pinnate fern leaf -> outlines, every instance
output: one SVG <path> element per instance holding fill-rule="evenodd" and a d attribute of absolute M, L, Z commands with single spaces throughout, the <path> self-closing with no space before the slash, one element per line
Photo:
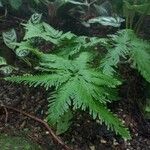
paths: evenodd
<path fill-rule="evenodd" d="M 6 80 L 8 80 L 9 82 L 9 80 L 16 83 L 20 83 L 27 84 L 34 87 L 40 86 L 44 86 L 47 90 L 51 87 L 54 86 L 58 87 L 57 86 L 61 85 L 61 84 L 69 79 L 69 75 L 67 74 L 43 74 L 39 75 L 31 75 L 17 76 L 7 77 Z"/>
<path fill-rule="evenodd" d="M 34 87 L 41 86 L 48 90 L 52 87 L 55 89 L 55 92 L 50 92 L 49 101 L 48 117 L 47 118 L 49 123 L 54 124 L 58 126 L 60 118 L 70 110 L 82 109 L 83 110 L 89 110 L 89 112 L 94 118 L 99 118 L 103 122 L 111 129 L 122 136 L 123 138 L 128 139 L 131 137 L 128 131 L 117 117 L 112 114 L 106 106 L 108 102 L 112 102 L 110 98 L 115 98 L 113 93 L 118 85 L 122 84 L 118 79 L 114 78 L 103 73 L 94 67 L 92 63 L 95 55 L 94 48 L 99 44 L 103 46 L 107 46 L 108 40 L 101 38 L 94 38 L 96 37 L 89 38 L 85 36 L 77 36 L 69 32 L 65 33 L 61 31 L 56 30 L 49 25 L 40 21 L 41 16 L 37 15 L 35 17 L 35 21 L 30 21 L 34 18 L 33 15 L 29 22 L 25 25 L 26 33 L 24 39 L 21 43 L 16 43 L 17 48 L 16 51 L 26 50 L 38 59 L 38 65 L 34 68 L 39 71 L 38 75 L 29 75 L 6 77 L 5 80 L 14 82 L 27 84 Z M 39 38 L 54 44 L 56 49 L 55 54 L 45 54 L 39 50 L 36 46 L 33 46 L 32 40 Z M 117 34 L 115 37 L 111 37 L 112 44 L 109 49 L 114 49 L 113 44 L 116 44 L 118 48 L 117 48 L 115 56 L 119 56 L 116 61 L 115 57 L 110 58 L 114 65 L 116 65 L 120 58 L 120 56 L 124 57 L 125 55 L 124 50 L 120 49 L 120 45 L 116 41 L 120 40 Z M 123 41 L 127 37 L 125 36 L 122 38 L 123 44 L 125 43 L 125 48 L 128 47 L 126 42 Z"/>
<path fill-rule="evenodd" d="M 74 35 L 71 33 L 70 32 L 64 33 L 61 31 L 55 29 L 46 23 L 44 22 L 36 24 L 34 24 L 30 22 L 26 23 L 28 24 L 22 24 L 25 26 L 26 32 L 24 38 L 24 40 L 26 40 L 34 38 L 40 38 L 50 42 L 54 44 L 57 44 L 58 45 L 60 41 L 66 38 L 71 39 Z"/>
<path fill-rule="evenodd" d="M 74 34 L 70 32 L 65 33 L 62 31 L 57 30 L 48 24 L 44 22 L 40 22 L 39 19 L 40 17 L 41 19 L 41 14 L 37 15 L 38 14 L 33 14 L 27 24 L 22 24 L 25 26 L 25 30 L 26 30 L 24 38 L 24 42 L 26 41 L 31 43 L 31 40 L 34 39 L 41 39 L 54 44 L 55 45 L 56 45 L 58 52 L 59 50 L 59 55 L 67 56 L 72 56 L 79 53 L 80 52 L 89 51 L 93 51 L 94 47 L 100 44 L 103 45 L 107 45 L 107 41 L 105 38 L 101 38 L 93 37 L 90 38 L 86 36 L 77 36 Z M 34 19 L 35 17 L 35 21 Z M 23 45 L 23 42 L 22 43 Z"/>
<path fill-rule="evenodd" d="M 131 54 L 133 61 L 133 67 L 138 69 L 138 70 L 145 79 L 149 82 L 150 82 L 150 68 L 149 70 L 150 64 L 150 44 L 147 42 L 137 38 L 137 39 L 134 40 L 132 44 L 133 44 L 133 49 L 131 50 Z"/>
<path fill-rule="evenodd" d="M 127 54 L 128 55 L 130 48 L 129 50 L 130 46 L 129 48 L 129 42 L 131 42 L 131 39 L 133 35 L 132 36 L 132 31 L 130 30 L 121 30 L 123 31 L 119 31 L 117 34 L 113 35 L 110 36 L 111 40 L 111 46 L 107 48 L 108 50 L 108 52 L 103 60 L 102 59 L 101 68 L 102 68 L 104 73 L 108 75 L 113 75 L 115 72 L 115 68 L 117 68 L 118 62 L 119 64 L 121 58 L 126 58 Z"/>
<path fill-rule="evenodd" d="M 127 56 L 133 62 L 131 65 L 140 72 L 143 77 L 149 82 L 150 82 L 150 72 L 149 68 L 150 64 L 150 43 L 139 38 L 138 38 L 132 30 L 127 29 L 125 30 L 120 31 L 115 35 L 111 36 L 112 40 L 112 46 L 110 47 L 108 47 L 108 53 L 107 53 L 105 58 L 103 59 L 101 63 L 101 67 L 104 73 L 108 75 L 113 75 L 115 72 L 115 68 L 117 68 L 118 64 L 119 63 L 120 63 L 121 58 L 125 58 L 123 59 L 127 60 Z"/>
<path fill-rule="evenodd" d="M 65 64 L 65 67 L 60 67 L 57 60 L 60 60 L 60 57 L 54 55 L 48 54 L 44 54 L 40 53 L 42 58 L 46 57 L 49 58 L 53 55 L 53 59 L 48 59 L 45 61 L 43 61 L 47 59 L 41 59 L 41 68 L 48 69 L 44 74 L 44 72 L 40 75 L 34 75 L 36 76 L 29 75 L 14 77 L 9 77 L 5 78 L 6 80 L 19 83 L 24 83 L 34 87 L 39 86 L 44 86 L 47 90 L 52 86 L 56 87 L 56 92 L 52 94 L 49 98 L 49 105 L 48 116 L 47 118 L 50 123 L 57 124 L 61 117 L 64 113 L 68 112 L 69 109 L 73 107 L 73 110 L 80 109 L 85 110 L 89 110 L 90 114 L 92 115 L 94 119 L 98 117 L 100 119 L 111 129 L 122 136 L 124 138 L 129 139 L 130 135 L 126 128 L 125 129 L 120 120 L 116 117 L 112 115 L 112 114 L 106 107 L 106 103 L 110 101 L 109 97 L 110 97 L 107 89 L 113 89 L 117 86 L 121 84 L 121 82 L 113 78 L 103 74 L 100 72 L 91 68 L 89 63 L 91 60 L 91 53 L 81 53 L 76 59 L 70 60 L 62 58 L 59 62 L 61 64 Z"/>

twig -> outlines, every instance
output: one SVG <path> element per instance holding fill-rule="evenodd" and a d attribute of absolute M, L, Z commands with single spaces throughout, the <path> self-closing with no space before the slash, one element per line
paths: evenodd
<path fill-rule="evenodd" d="M 40 119 L 25 112 L 17 109 L 10 106 L 3 105 L 5 106 L 2 106 L 6 108 L 14 111 L 22 114 L 29 117 L 30 118 L 38 122 L 39 122 L 44 125 L 47 130 L 48 130 L 50 134 L 58 144 L 59 144 L 66 150 L 71 150 L 71 148 L 70 148 L 56 135 L 46 122 Z"/>
<path fill-rule="evenodd" d="M 8 112 L 6 107 L 4 105 L 3 107 L 5 111 L 5 125 L 8 121 Z"/>
<path fill-rule="evenodd" d="M 5 112 L 5 125 L 8 121 L 8 113 L 7 109 L 4 105 L 2 101 L 0 99 L 0 106 L 3 107 L 3 108 Z"/>

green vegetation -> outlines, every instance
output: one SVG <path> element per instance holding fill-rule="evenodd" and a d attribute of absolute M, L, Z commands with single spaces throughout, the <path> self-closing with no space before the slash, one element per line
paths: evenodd
<path fill-rule="evenodd" d="M 46 22 L 41 21 L 42 14 L 34 13 L 28 21 L 27 23 L 21 23 L 25 30 L 19 39 L 15 29 L 11 29 L 2 33 L 3 40 L 7 47 L 12 50 L 18 59 L 26 63 L 30 68 L 30 73 L 25 73 L 22 75 L 15 75 L 4 77 L 4 80 L 20 84 L 26 84 L 33 87 L 41 86 L 45 88 L 49 94 L 48 99 L 49 104 L 48 109 L 47 120 L 49 124 L 56 128 L 58 134 L 61 134 L 67 131 L 71 124 L 74 115 L 76 111 L 87 111 L 94 119 L 98 119 L 103 123 L 111 130 L 125 139 L 131 139 L 131 136 L 128 130 L 118 117 L 111 112 L 107 105 L 112 102 L 118 100 L 118 89 L 123 82 L 121 79 L 122 75 L 119 72 L 119 66 L 127 65 L 138 72 L 143 78 L 143 85 L 149 89 L 150 77 L 150 43 L 139 36 L 139 32 L 143 21 L 146 16 L 150 14 L 149 10 L 150 4 L 148 0 L 141 1 L 141 0 L 132 1 L 128 0 L 120 1 L 100 1 L 77 0 L 79 1 L 69 0 L 66 1 L 62 0 L 49 1 L 33 0 L 30 5 L 37 8 L 31 11 L 35 13 L 40 4 L 44 4 L 44 8 L 48 8 L 49 11 L 52 10 L 48 15 L 54 19 L 60 18 L 65 20 L 65 16 L 66 14 L 72 18 L 79 16 L 76 21 L 86 28 L 91 28 L 98 25 L 98 27 L 105 26 L 111 29 L 115 28 L 117 31 L 103 38 L 97 37 L 79 36 L 70 32 L 64 32 L 54 28 Z M 16 66 L 8 65 L 6 59 L 0 56 L 0 70 L 3 74 L 8 75 L 16 68 Z M 23 0 L 7 1 L 2 0 L 0 3 L 6 6 L 10 6 L 17 11 L 21 11 L 19 9 L 23 4 Z M 147 117 L 149 116 L 150 110 L 150 100 L 148 90 L 145 90 L 146 102 L 144 109 Z M 45 43 L 51 45 L 47 52 L 40 47 L 46 44 Z M 62 11 L 64 16 L 59 15 Z"/>
<path fill-rule="evenodd" d="M 124 58 L 124 62 L 125 61 L 131 65 L 132 67 L 136 68 L 147 81 L 150 82 L 150 72 L 149 68 L 150 64 L 150 43 L 139 38 L 135 35 L 133 30 L 127 29 L 123 30 L 121 30 L 115 35 L 111 35 L 110 38 L 111 43 L 108 47 L 108 52 L 102 62 L 102 64 L 103 72 L 106 74 L 111 75 L 115 72 L 114 67 L 118 67 L 116 66 L 121 62 L 121 58 Z"/>
<path fill-rule="evenodd" d="M 129 132 L 124 128 L 121 122 L 117 117 L 113 116 L 111 112 L 106 108 L 106 103 L 111 102 L 112 99 L 117 99 L 116 94 L 116 87 L 122 83 L 119 80 L 101 73 L 100 70 L 92 65 L 93 60 L 96 56 L 89 49 L 98 44 L 104 43 L 104 39 L 98 39 L 89 38 L 89 42 L 86 42 L 86 37 L 78 37 L 71 33 L 70 32 L 66 33 L 61 32 L 54 29 L 46 23 L 39 23 L 39 21 L 35 23 L 32 16 L 29 22 L 25 25 L 26 33 L 22 42 L 15 45 L 19 46 L 15 51 L 22 50 L 27 50 L 32 55 L 36 56 L 38 61 L 38 65 L 34 67 L 41 73 L 34 75 L 29 75 L 10 77 L 5 78 L 5 80 L 20 83 L 28 84 L 35 87 L 38 86 L 44 86 L 48 91 L 51 87 L 55 87 L 55 91 L 50 94 L 49 100 L 48 121 L 53 124 L 58 124 L 61 117 L 70 110 L 74 111 L 79 109 L 84 110 L 88 109 L 90 114 L 92 115 L 94 119 L 98 118 L 102 121 L 111 129 L 122 136 L 123 138 L 128 139 L 130 138 Z M 45 54 L 33 45 L 32 44 L 33 38 L 41 38 L 54 44 L 59 47 L 59 43 L 63 51 L 63 55 L 62 52 L 56 51 L 55 54 Z M 82 39 L 79 43 L 76 38 Z M 73 48 L 68 46 L 71 44 L 74 45 Z"/>

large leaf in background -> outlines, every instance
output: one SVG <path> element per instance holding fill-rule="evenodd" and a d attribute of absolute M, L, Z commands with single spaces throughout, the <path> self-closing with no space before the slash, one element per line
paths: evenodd
<path fill-rule="evenodd" d="M 2 57 L 0 55 L 0 73 L 5 74 L 3 75 L 8 75 L 13 71 L 14 67 L 13 67 L 9 65 L 8 66 L 6 60 Z"/>
<path fill-rule="evenodd" d="M 5 32 L 2 33 L 3 38 L 4 42 L 10 49 L 14 50 L 16 46 L 13 44 L 11 43 L 15 43 L 17 41 L 17 37 L 16 33 L 14 29 L 10 29 L 9 31 Z"/>
<path fill-rule="evenodd" d="M 28 55 L 29 54 L 29 50 L 25 49 L 18 49 L 20 48 L 16 49 L 16 55 L 20 57 L 24 57 Z"/>
<path fill-rule="evenodd" d="M 99 23 L 104 26 L 105 26 L 120 27 L 122 22 L 126 21 L 125 20 L 117 16 L 118 17 L 109 17 L 105 16 L 107 17 L 99 16 L 101 17 L 98 17 L 88 20 L 88 23 L 92 24 L 95 23 Z"/>
<path fill-rule="evenodd" d="M 17 41 L 17 37 L 16 33 L 14 29 L 12 29 L 6 32 L 4 32 L 2 33 L 4 42 L 6 45 L 7 46 L 11 49 L 15 51 L 13 52 L 15 52 L 17 56 L 22 57 L 24 57 L 28 55 L 29 53 L 28 49 L 24 46 L 26 45 L 22 45 L 21 50 L 20 47 L 16 49 L 16 46 L 18 46 L 18 43 L 16 43 Z"/>
<path fill-rule="evenodd" d="M 0 0 L 0 7 L 3 7 L 2 1 Z"/>
<path fill-rule="evenodd" d="M 2 65 L 6 65 L 7 64 L 5 59 L 4 58 L 0 56 L 0 67 Z"/>
<path fill-rule="evenodd" d="M 30 43 L 26 41 L 24 42 L 18 43 L 14 43 L 15 47 L 16 45 L 17 47 L 15 50 L 16 55 L 20 57 L 24 57 L 28 55 L 30 51 L 29 50 L 33 48 L 30 44 Z"/>
<path fill-rule="evenodd" d="M 11 74 L 14 68 L 12 66 L 8 65 L 9 66 L 4 66 L 0 68 L 0 72 L 2 72 L 2 74 L 7 75 Z"/>
<path fill-rule="evenodd" d="M 55 0 L 55 4 L 56 3 L 60 5 L 63 5 L 67 3 L 71 3 L 75 5 L 86 6 L 88 6 L 88 4 L 91 4 L 83 0 Z"/>
<path fill-rule="evenodd" d="M 29 20 L 28 23 L 36 24 L 40 23 L 42 16 L 42 14 L 34 13 Z"/>
<path fill-rule="evenodd" d="M 19 9 L 22 4 L 22 0 L 9 0 L 9 2 L 12 8 L 16 9 L 17 11 Z"/>

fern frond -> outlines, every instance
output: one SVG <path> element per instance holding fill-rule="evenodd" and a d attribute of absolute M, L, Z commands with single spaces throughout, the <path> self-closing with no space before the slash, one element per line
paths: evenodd
<path fill-rule="evenodd" d="M 120 31 L 115 35 L 111 36 L 112 40 L 112 48 L 108 48 L 109 52 L 105 55 L 107 56 L 102 60 L 101 68 L 103 69 L 103 73 L 107 74 L 108 75 L 113 75 L 115 71 L 115 69 L 120 61 L 120 58 L 125 58 L 126 60 L 126 56 L 128 56 L 133 60 L 133 64 L 134 68 L 138 69 L 142 76 L 149 82 L 150 82 L 150 72 L 149 68 L 150 64 L 150 43 L 139 38 L 138 38 L 132 30 L 127 29 L 125 30 Z"/>
<path fill-rule="evenodd" d="M 68 69 L 72 70 L 73 68 L 72 61 L 64 59 L 65 58 L 56 55 L 50 54 L 42 54 L 42 52 L 39 56 L 40 60 L 40 66 L 43 67 L 50 69 L 63 70 L 68 70 Z"/>
<path fill-rule="evenodd" d="M 49 97 L 49 105 L 48 116 L 47 118 L 50 123 L 55 124 L 57 123 L 60 118 L 64 113 L 68 111 L 68 110 L 71 105 L 71 100 L 75 84 L 76 84 L 73 80 L 69 80 L 68 82 L 61 87 L 60 88 L 57 92 L 57 94 L 56 94 L 51 97 Z"/>
<path fill-rule="evenodd" d="M 108 51 L 108 52 L 103 60 L 102 59 L 101 68 L 103 69 L 103 73 L 107 74 L 108 75 L 113 75 L 115 72 L 115 67 L 116 69 L 119 62 L 120 62 L 120 58 L 125 58 L 125 60 L 127 55 L 128 55 L 130 48 L 130 46 L 129 45 L 133 36 L 132 30 L 124 30 L 117 32 L 117 34 L 116 35 L 112 35 L 110 36 L 112 41 L 112 47 L 110 48 L 109 46 Z"/>
<path fill-rule="evenodd" d="M 89 113 L 93 116 L 94 119 L 98 117 L 100 120 L 106 124 L 108 128 L 114 131 L 118 134 L 119 134 L 125 139 L 130 139 L 130 135 L 129 131 L 125 128 L 121 121 L 109 111 L 110 110 L 106 108 L 106 106 L 101 103 L 97 100 L 94 99 L 96 98 L 91 95 L 93 95 L 91 91 L 91 89 L 86 82 L 83 82 L 79 83 L 79 81 L 76 85 L 76 91 L 74 98 L 75 96 L 73 103 L 74 101 L 74 107 L 77 108 L 81 108 L 82 110 L 89 109 Z M 99 99 L 101 97 L 103 97 L 99 95 Z M 82 102 L 81 100 L 82 98 Z M 98 97 L 97 98 L 98 100 Z"/>
<path fill-rule="evenodd" d="M 47 91 L 50 87 L 54 86 L 57 87 L 68 80 L 69 78 L 69 74 L 63 74 L 59 73 L 61 74 L 53 74 L 37 75 L 30 75 L 18 76 L 6 77 L 5 80 L 7 81 L 16 82 L 14 83 L 18 83 L 29 84 L 27 85 L 35 87 L 40 86 L 44 86 L 46 89 Z"/>
<path fill-rule="evenodd" d="M 115 69 L 120 61 L 121 56 L 122 57 L 125 58 L 125 57 L 128 53 L 127 48 L 124 44 L 124 48 L 123 45 L 118 44 L 115 48 L 109 49 L 109 51 L 107 55 L 106 56 L 102 61 L 101 67 L 103 68 L 103 73 L 107 74 L 108 75 L 112 75 L 116 72 Z"/>
<path fill-rule="evenodd" d="M 86 110 L 89 109 L 90 114 L 92 115 L 94 119 L 97 117 L 103 121 L 108 127 L 118 133 L 125 138 L 129 138 L 129 134 L 120 121 L 109 112 L 106 107 L 106 103 L 111 101 L 110 98 L 114 96 L 112 90 L 120 85 L 120 81 L 104 74 L 97 70 L 92 67 L 91 63 L 95 55 L 93 51 L 94 47 L 99 44 L 103 46 L 107 46 L 107 40 L 93 37 L 94 38 L 89 38 L 85 36 L 81 36 L 79 37 L 69 32 L 68 33 L 64 33 L 61 31 L 56 30 L 49 25 L 45 23 L 32 23 L 30 20 L 25 26 L 26 30 L 26 34 L 24 38 L 25 41 L 22 42 L 17 45 L 19 50 L 25 49 L 27 50 L 39 58 L 39 65 L 35 68 L 42 72 L 40 75 L 28 75 L 13 77 L 6 77 L 5 80 L 20 83 L 28 84 L 35 87 L 38 86 L 42 86 L 48 89 L 52 86 L 55 86 L 56 93 L 53 93 L 49 98 L 48 121 L 54 124 L 58 124 L 61 116 L 63 116 L 70 108 Z M 57 45 L 58 49 L 65 49 L 65 57 L 61 55 L 51 54 L 45 54 L 41 52 L 36 48 L 32 46 L 31 38 L 41 38 L 54 44 Z M 107 56 L 110 60 L 111 64 L 116 65 L 120 58 L 120 56 L 124 57 L 126 53 L 125 50 L 127 51 L 127 41 L 122 38 L 124 49 L 120 49 L 120 44 L 116 42 L 121 39 L 117 36 L 112 38 L 112 43 L 115 43 L 117 47 L 115 51 L 110 54 L 114 56 Z M 71 48 L 68 48 L 68 45 L 71 45 Z M 113 46 L 110 48 L 113 49 Z M 112 89 L 110 93 L 109 91 Z"/>
<path fill-rule="evenodd" d="M 61 37 L 63 33 L 64 32 L 56 30 L 48 24 L 44 22 L 42 23 L 45 33 L 48 35 L 46 36 L 51 36 L 52 38 L 56 38 L 56 39 Z"/>
<path fill-rule="evenodd" d="M 100 72 L 90 68 L 89 63 L 92 55 L 88 53 L 81 53 L 76 59 L 72 60 L 65 59 L 60 57 L 56 55 L 48 54 L 40 54 L 42 59 L 41 60 L 40 67 L 46 70 L 46 74 L 37 75 L 35 76 L 29 75 L 13 77 L 8 77 L 4 80 L 20 83 L 28 84 L 35 87 L 40 85 L 48 89 L 52 86 L 56 86 L 56 93 L 52 94 L 49 98 L 49 103 L 48 118 L 49 122 L 54 123 L 52 124 L 57 124 L 60 118 L 64 113 L 68 111 L 71 106 L 75 109 L 80 109 L 84 110 L 89 109 L 90 113 L 95 119 L 97 116 L 100 118 L 113 130 L 120 134 L 123 138 L 129 138 L 129 134 L 127 130 L 122 126 L 120 121 L 115 117 L 113 121 L 113 115 L 106 109 L 104 104 L 111 101 L 109 98 L 113 95 L 108 89 L 114 89 L 121 82 L 104 74 Z"/>
<path fill-rule="evenodd" d="M 91 62 L 93 58 L 92 59 L 93 55 L 91 53 L 87 52 L 83 52 L 75 59 L 74 63 L 75 65 L 78 69 L 87 69 L 85 68 L 89 67 L 90 60 Z"/>
<path fill-rule="evenodd" d="M 121 82 L 115 78 L 111 77 L 112 76 L 107 76 L 96 70 L 90 69 L 89 70 L 85 70 L 82 72 L 83 76 L 84 79 L 85 77 L 85 80 L 90 79 L 93 84 L 100 86 L 105 86 L 112 87 L 112 88 L 116 87 L 116 86 L 121 84 Z"/>
<path fill-rule="evenodd" d="M 60 46 L 60 49 L 59 49 L 63 54 L 65 50 L 65 56 L 67 53 L 67 56 L 72 56 L 80 52 L 91 50 L 93 50 L 94 47 L 99 44 L 104 45 L 108 44 L 107 43 L 107 41 L 105 38 L 101 38 L 91 37 L 91 38 L 84 36 L 77 36 L 70 32 L 64 33 L 61 31 L 55 29 L 51 26 L 48 24 L 44 22 L 40 23 L 33 23 L 30 21 L 26 24 L 24 24 L 26 31 L 24 38 L 24 40 L 30 40 L 33 38 L 40 38 L 50 42 L 54 44 L 58 47 Z M 63 44 L 63 48 L 62 46 Z M 68 48 L 69 46 L 69 50 Z"/>
<path fill-rule="evenodd" d="M 86 43 L 85 48 L 93 47 L 98 45 L 105 46 L 108 44 L 108 39 L 107 38 L 103 38 L 91 37 L 90 39 L 89 37 L 89 42 Z"/>
<path fill-rule="evenodd" d="M 94 102 L 96 103 L 91 103 L 89 107 L 91 109 L 89 110 L 93 110 L 93 112 L 91 111 L 90 113 L 95 116 L 95 114 L 97 114 L 99 119 L 103 121 L 106 125 L 109 128 L 107 129 L 112 129 L 110 130 L 117 132 L 115 133 L 120 135 L 125 139 L 131 139 L 131 138 L 130 134 L 128 130 L 123 124 L 119 118 L 118 120 L 118 117 L 114 115 L 107 109 L 109 108 L 105 108 L 107 107 L 103 105 L 97 102 L 98 103 Z"/>
<path fill-rule="evenodd" d="M 132 43 L 133 47 L 131 51 L 131 56 L 133 57 L 131 57 L 133 60 L 133 64 L 134 68 L 137 68 L 138 70 L 145 79 L 149 82 L 150 82 L 150 43 L 147 42 L 142 40 L 143 39 L 135 39 Z"/>
<path fill-rule="evenodd" d="M 101 89 L 97 87 L 97 89 L 96 91 L 96 87 L 91 84 L 92 83 L 87 83 L 86 81 L 81 78 L 77 77 L 74 77 L 73 79 L 69 81 L 59 89 L 57 95 L 53 96 L 52 97 L 53 100 L 49 102 L 51 102 L 49 106 L 50 107 L 49 111 L 48 120 L 53 123 L 57 123 L 60 118 L 64 113 L 68 111 L 69 107 L 71 107 L 71 100 L 73 100 L 73 103 L 74 109 L 82 108 L 80 109 L 85 110 L 88 108 L 89 108 L 90 113 L 93 117 L 94 118 L 98 117 L 100 119 L 112 130 L 114 130 L 117 134 L 119 133 L 123 137 L 127 139 L 131 138 L 130 137 L 130 135 L 127 129 L 125 128 L 124 127 L 119 119 L 112 114 L 109 110 L 104 107 L 106 106 L 101 104 L 103 98 L 104 103 L 105 102 L 107 101 L 105 98 L 104 91 L 98 91 Z M 102 99 L 98 102 L 97 100 L 94 99 Z"/>
<path fill-rule="evenodd" d="M 24 40 L 30 39 L 35 37 L 39 37 L 43 36 L 44 31 L 43 27 L 41 23 L 37 24 L 33 25 L 35 24 L 29 23 L 28 24 L 24 24 L 24 25 L 26 32 L 25 33 Z"/>
<path fill-rule="evenodd" d="M 65 34 L 61 31 L 56 30 L 52 27 L 46 23 L 43 22 L 43 23 L 34 24 L 30 22 L 26 24 L 24 24 L 26 31 L 24 38 L 24 40 L 27 40 L 33 38 L 41 38 L 54 44 L 58 45 L 61 40 L 66 39 L 64 38 L 70 39 L 75 36 L 73 35 L 75 34 L 73 34 L 69 32 L 65 33 Z"/>

